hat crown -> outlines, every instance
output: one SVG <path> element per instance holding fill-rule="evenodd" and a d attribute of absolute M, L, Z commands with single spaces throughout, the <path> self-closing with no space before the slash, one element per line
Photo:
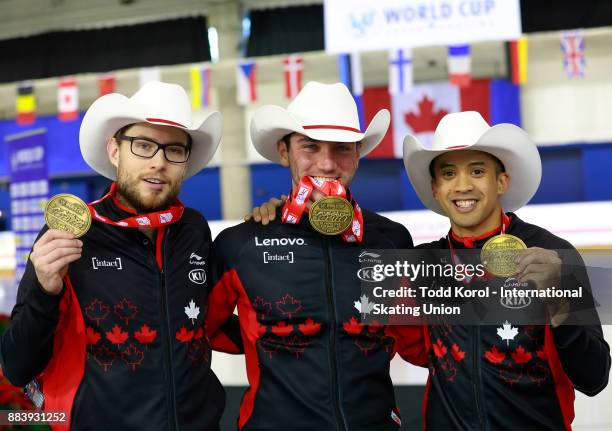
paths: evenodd
<path fill-rule="evenodd" d="M 189 128 L 192 122 L 192 113 L 190 101 L 184 89 L 179 85 L 153 81 L 145 84 L 131 97 L 131 101 L 139 105 L 146 118 L 159 119 Z"/>
<path fill-rule="evenodd" d="M 431 149 L 437 151 L 471 146 L 477 142 L 484 133 L 490 129 L 489 125 L 477 111 L 466 111 L 447 114 L 440 121 L 435 131 Z"/>
<path fill-rule="evenodd" d="M 325 84 L 309 81 L 289 105 L 286 110 L 303 126 L 324 125 L 328 125 L 344 127 L 361 130 L 356 103 L 347 87 L 343 83 Z"/>

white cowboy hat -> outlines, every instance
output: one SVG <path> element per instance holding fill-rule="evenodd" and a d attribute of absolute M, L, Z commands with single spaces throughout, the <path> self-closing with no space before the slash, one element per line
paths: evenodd
<path fill-rule="evenodd" d="M 187 165 L 185 178 L 193 176 L 206 166 L 213 156 L 219 144 L 222 131 L 222 119 L 220 113 L 213 112 L 199 124 L 194 124 L 190 101 L 184 89 L 179 85 L 160 82 L 148 82 L 130 98 L 117 93 L 107 94 L 94 101 L 84 116 L 81 126 L 79 139 L 82 156 L 89 166 L 97 172 L 112 180 L 116 180 L 116 168 L 111 163 L 107 154 L 106 143 L 121 128 L 130 124 L 145 122 L 158 125 L 172 126 L 183 130 L 191 136 L 192 143 L 191 152 Z"/>
<path fill-rule="evenodd" d="M 342 83 L 324 84 L 317 82 L 308 82 L 286 109 L 275 105 L 266 105 L 259 108 L 255 111 L 250 123 L 250 136 L 256 150 L 265 158 L 276 163 L 281 163 L 277 150 L 277 141 L 289 133 L 296 132 L 307 136 L 315 140 L 338 142 L 361 142 L 360 157 L 365 156 L 377 146 L 386 134 L 390 121 L 390 112 L 385 109 L 380 110 L 371 121 L 365 132 L 361 132 L 357 108 L 353 97 L 346 86 Z"/>
<path fill-rule="evenodd" d="M 503 164 L 510 180 L 507 192 L 500 196 L 500 202 L 504 211 L 514 211 L 525 205 L 533 196 L 539 187 L 542 171 L 540 155 L 535 144 L 524 130 L 514 125 L 504 123 L 490 127 L 478 112 L 468 111 L 448 114 L 442 118 L 435 131 L 431 148 L 425 148 L 414 135 L 405 136 L 403 147 L 403 155 L 405 168 L 414 189 L 425 206 L 442 215 L 446 215 L 433 196 L 431 185 L 430 164 L 438 156 L 449 151 L 470 150 L 486 152 L 498 158 Z"/>

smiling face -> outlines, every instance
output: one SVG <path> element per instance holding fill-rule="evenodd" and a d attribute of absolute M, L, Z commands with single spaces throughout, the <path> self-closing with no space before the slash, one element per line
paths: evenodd
<path fill-rule="evenodd" d="M 107 152 L 112 164 L 117 168 L 117 192 L 119 200 L 125 205 L 139 213 L 153 212 L 165 209 L 175 200 L 180 191 L 180 187 L 186 171 L 187 163 L 173 163 L 167 161 L 161 148 L 151 159 L 143 158 L 132 153 L 130 141 L 111 138 L 107 145 Z M 188 137 L 185 132 L 174 127 L 157 125 L 146 123 L 138 123 L 130 126 L 121 133 L 125 136 L 145 138 L 161 144 L 171 144 L 188 145 Z"/>
<path fill-rule="evenodd" d="M 291 174 L 293 191 L 297 188 L 301 178 L 305 176 L 317 177 L 326 180 L 339 180 L 345 187 L 349 186 L 356 171 L 359 163 L 359 144 L 354 142 L 349 143 L 314 140 L 304 135 L 298 133 L 294 133 L 289 136 L 290 144 L 288 149 L 285 141 L 281 140 L 277 143 L 277 147 L 282 165 L 290 168 Z"/>
<path fill-rule="evenodd" d="M 500 224 L 502 208 L 498 198 L 507 191 L 509 176 L 505 173 L 499 161 L 491 155 L 480 151 L 466 150 L 446 152 L 432 161 L 432 170 L 434 177 L 432 181 L 432 191 L 434 197 L 450 220 L 453 231 L 460 236 L 478 236 L 497 228 Z"/>

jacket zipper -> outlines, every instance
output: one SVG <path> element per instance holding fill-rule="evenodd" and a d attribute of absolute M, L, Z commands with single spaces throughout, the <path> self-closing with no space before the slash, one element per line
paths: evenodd
<path fill-rule="evenodd" d="M 480 359 L 479 344 L 481 339 L 480 326 L 477 325 L 473 327 L 472 335 L 473 371 L 473 378 L 472 380 L 477 417 L 479 422 L 479 430 L 485 431 L 485 423 L 483 415 L 482 402 L 480 390 L 481 383 L 480 368 L 479 363 Z"/>
<path fill-rule="evenodd" d="M 162 252 L 162 267 L 159 273 L 160 277 L 161 297 L 161 310 L 162 322 L 161 329 L 164 342 L 164 349 L 165 363 L 168 365 L 166 370 L 168 378 L 167 392 L 168 400 L 168 416 L 169 430 L 179 430 L 178 419 L 176 413 L 176 404 L 175 389 L 172 354 L 172 340 L 171 336 L 172 332 L 170 325 L 166 285 L 165 280 L 165 248 L 166 238 L 168 234 L 168 229 L 163 237 L 161 246 Z"/>
<path fill-rule="evenodd" d="M 322 237 L 322 241 L 324 246 L 326 283 L 326 287 L 329 311 L 330 315 L 329 336 L 329 343 L 328 356 L 331 373 L 331 383 L 332 393 L 336 395 L 333 398 L 333 406 L 338 430 L 347 430 L 346 422 L 344 416 L 341 406 L 340 397 L 340 390 L 338 382 L 338 369 L 336 349 L 336 329 L 337 323 L 334 297 L 333 268 L 333 264 L 330 251 L 330 240 L 326 237 Z"/>

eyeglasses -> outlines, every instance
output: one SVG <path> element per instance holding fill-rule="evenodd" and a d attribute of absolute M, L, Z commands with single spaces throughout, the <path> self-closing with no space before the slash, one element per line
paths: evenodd
<path fill-rule="evenodd" d="M 163 150 L 164 156 L 168 162 L 177 163 L 186 163 L 190 154 L 190 150 L 187 146 L 179 144 L 162 144 L 145 138 L 120 135 L 115 138 L 117 139 L 130 141 L 131 152 L 137 156 L 149 159 L 154 157 L 160 149 Z"/>

